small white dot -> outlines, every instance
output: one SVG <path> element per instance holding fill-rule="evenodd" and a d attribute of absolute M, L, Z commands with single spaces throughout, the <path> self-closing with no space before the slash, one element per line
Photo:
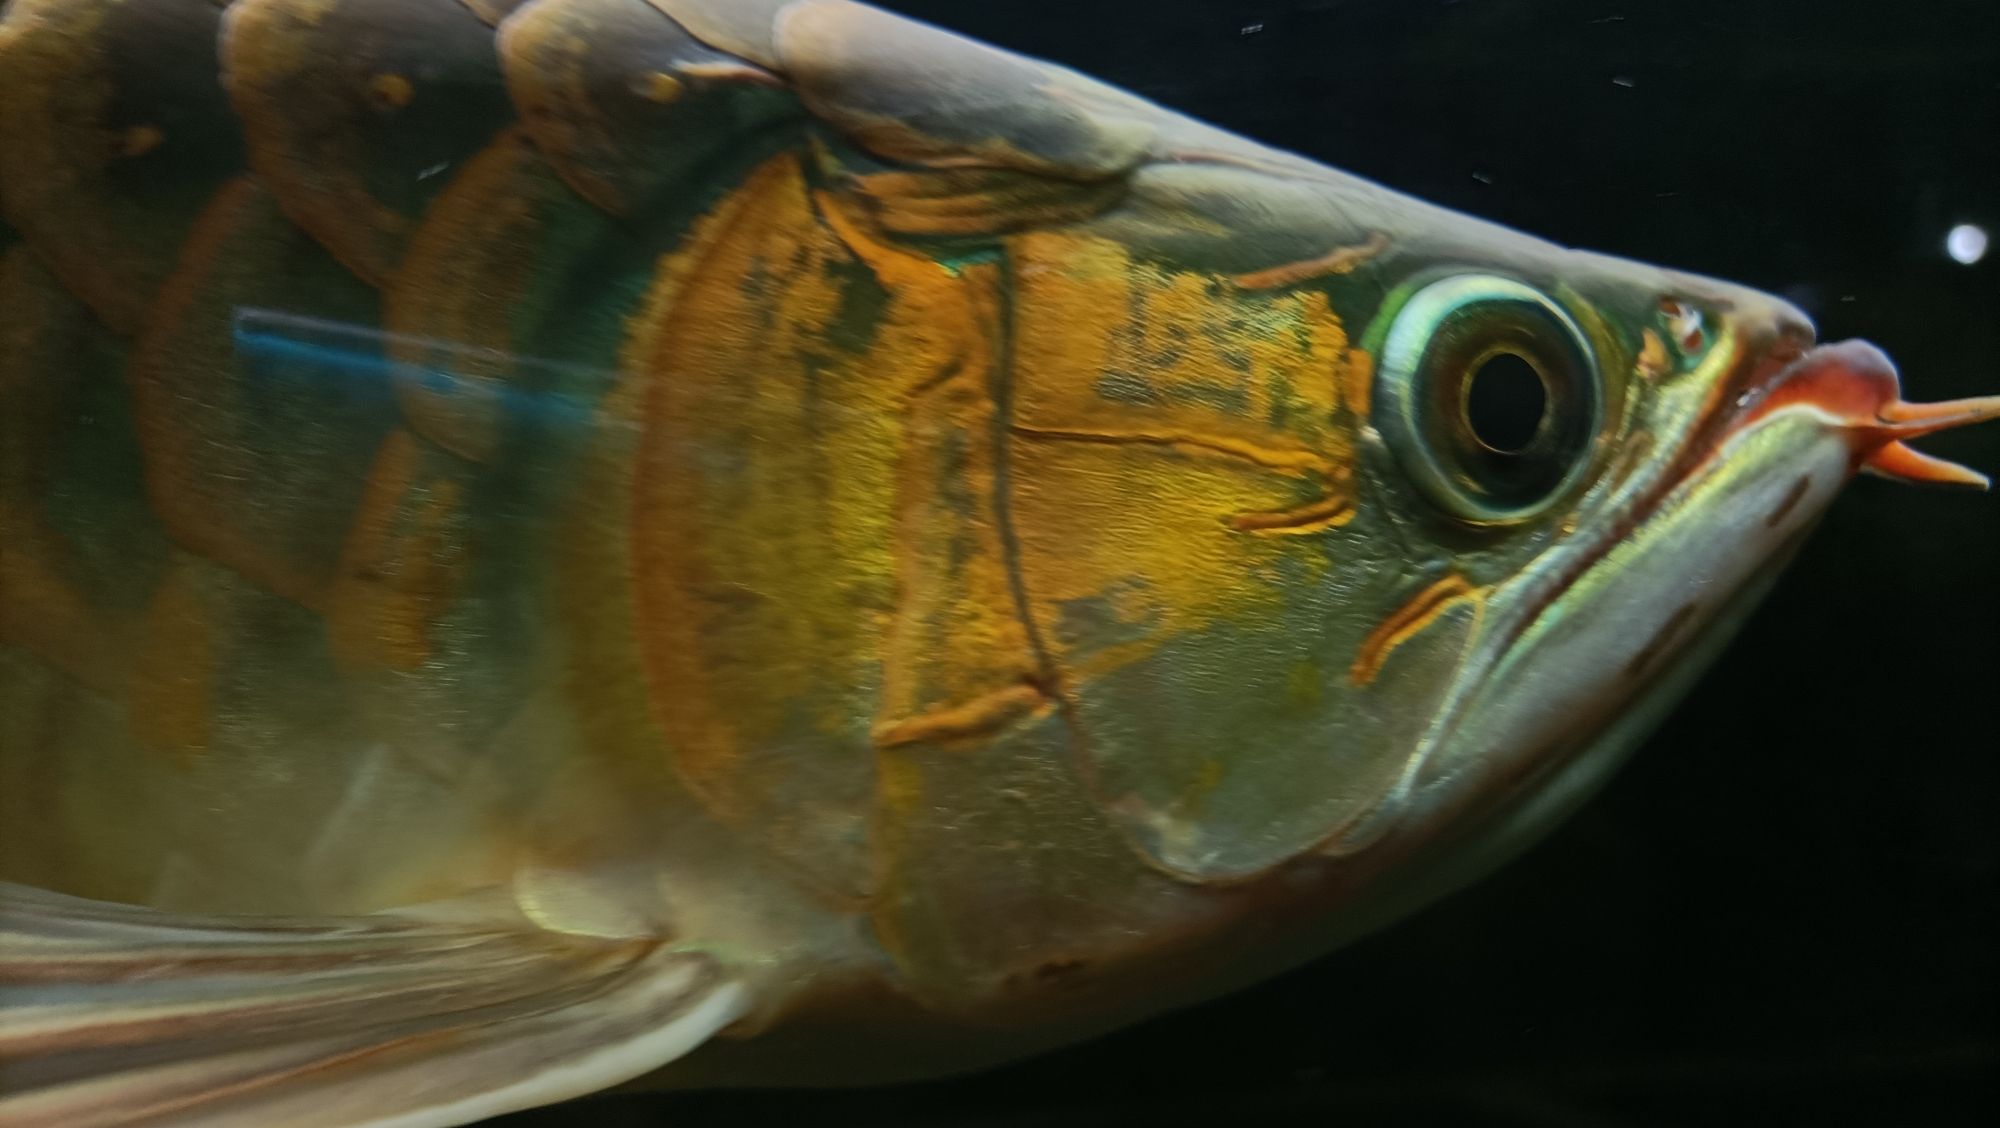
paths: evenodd
<path fill-rule="evenodd" d="M 1952 228 L 1946 236 L 1945 249 L 1951 260 L 1964 265 L 1974 265 L 1985 257 L 1989 248 L 1989 236 L 1986 230 L 1974 224 L 1961 224 Z"/>

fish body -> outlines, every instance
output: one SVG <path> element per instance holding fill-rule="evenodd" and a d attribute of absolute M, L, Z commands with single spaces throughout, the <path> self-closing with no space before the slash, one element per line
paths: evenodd
<path fill-rule="evenodd" d="M 0 882 L 0 1123 L 458 1123 L 647 1075 L 664 1084 L 858 1082 L 965 1069 L 1086 1035 L 1289 967 L 1479 876 L 1575 805 L 1690 682 L 1853 472 L 1971 482 L 1902 440 L 2000 413 L 1994 400 L 1905 404 L 1887 357 L 1859 342 L 1817 347 L 1803 314 L 1752 289 L 1545 244 L 1195 123 L 1099 83 L 842 0 L 12 0 L 0 28 Z"/>

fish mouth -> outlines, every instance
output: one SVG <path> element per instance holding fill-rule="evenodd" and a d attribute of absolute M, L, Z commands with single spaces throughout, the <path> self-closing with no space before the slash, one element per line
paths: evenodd
<path fill-rule="evenodd" d="M 1908 440 L 2000 418 L 2000 395 L 1917 404 L 1902 399 L 1898 370 L 1884 350 L 1862 339 L 1814 346 L 1809 327 L 1787 327 L 1773 340 L 1738 362 L 1737 377 L 1719 381 L 1691 434 L 1682 439 L 1680 450 L 1654 478 L 1627 482 L 1622 500 L 1614 499 L 1597 537 L 1557 549 L 1553 557 L 1571 556 L 1540 582 L 1540 595 L 1528 601 L 1528 613 L 1504 635 L 1503 652 L 1579 579 L 1602 562 L 1611 549 L 1649 523 L 1662 510 L 1728 458 L 1732 442 L 1783 412 L 1803 412 L 1844 440 L 1850 451 L 1849 473 L 1866 472 L 1900 481 L 1988 489 L 1991 481 L 1977 470 L 1915 450 Z"/>
<path fill-rule="evenodd" d="M 1774 342 L 1752 353 L 1735 378 L 1719 381 L 1691 434 L 1683 437 L 1678 455 L 1648 481 L 1632 481 L 1609 506 L 1606 527 L 1594 543 L 1576 546 L 1579 558 L 1547 592 L 1541 606 L 1555 600 L 1614 545 L 1647 523 L 1670 499 L 1727 458 L 1731 441 L 1787 410 L 1807 412 L 1830 431 L 1842 435 L 1851 452 L 1850 473 L 1865 472 L 1903 482 L 1989 489 L 1990 478 L 1974 469 L 1918 451 L 1908 440 L 2000 418 L 2000 394 L 1924 404 L 1902 400 L 1898 368 L 1882 349 L 1861 339 L 1814 346 L 1809 328 L 1789 327 Z"/>
<path fill-rule="evenodd" d="M 1866 341 L 1852 340 L 1811 349 L 1739 398 L 1723 438 L 1750 427 L 1772 413 L 1789 408 L 1809 410 L 1845 434 L 1854 451 L 1856 469 L 1901 481 L 1990 488 L 1988 476 L 1967 467 L 1923 453 L 1908 445 L 1910 439 L 2000 418 L 2000 394 L 1934 403 L 1912 403 L 1902 399 L 1897 368 L 1883 351 Z"/>

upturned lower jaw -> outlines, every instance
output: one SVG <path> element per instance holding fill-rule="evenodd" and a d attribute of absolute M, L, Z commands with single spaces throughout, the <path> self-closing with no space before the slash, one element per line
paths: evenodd
<path fill-rule="evenodd" d="M 1866 341 L 1853 340 L 1815 348 L 1744 397 L 1728 430 L 1732 433 L 1748 427 L 1775 412 L 1788 409 L 1810 410 L 1844 432 L 1854 450 L 1857 468 L 1897 480 L 1988 488 L 1989 478 L 1977 471 L 1915 450 L 1906 441 L 1937 432 L 2000 418 L 2000 396 L 1985 396 L 1931 404 L 1911 403 L 1901 399 L 1899 378 L 1893 362 L 1883 351 Z"/>

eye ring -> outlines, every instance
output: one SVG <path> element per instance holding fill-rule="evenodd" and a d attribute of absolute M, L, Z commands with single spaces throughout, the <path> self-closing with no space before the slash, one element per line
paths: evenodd
<path fill-rule="evenodd" d="M 1443 279 L 1423 287 L 1395 310 L 1381 344 L 1376 375 L 1376 422 L 1403 470 L 1428 500 L 1456 519 L 1475 525 L 1515 525 L 1547 510 L 1568 494 L 1587 469 L 1592 443 L 1601 426 L 1603 398 L 1599 368 L 1587 337 L 1564 307 L 1532 286 L 1500 276 L 1469 274 Z"/>

